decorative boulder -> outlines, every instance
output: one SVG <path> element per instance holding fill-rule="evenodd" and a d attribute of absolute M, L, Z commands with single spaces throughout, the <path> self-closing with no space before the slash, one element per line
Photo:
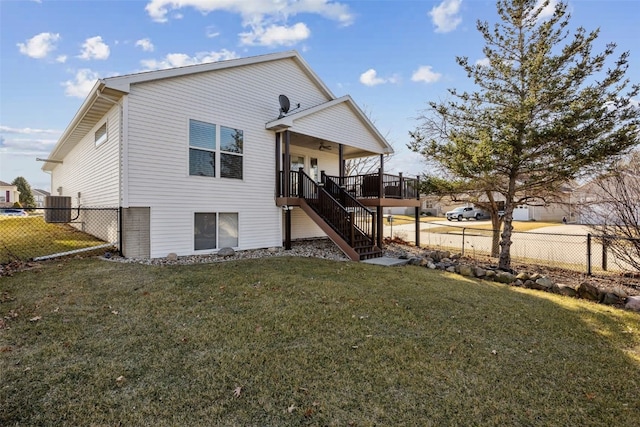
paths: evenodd
<path fill-rule="evenodd" d="M 621 305 L 623 301 L 623 300 L 614 293 L 606 293 L 602 299 L 602 303 L 604 304 L 611 305 Z"/>
<path fill-rule="evenodd" d="M 525 272 L 520 272 L 516 277 L 516 279 L 518 279 L 524 282 L 530 279 L 529 274 Z"/>
<path fill-rule="evenodd" d="M 482 278 L 486 276 L 486 270 L 480 267 L 475 267 L 474 270 L 474 276 L 480 278 Z"/>
<path fill-rule="evenodd" d="M 571 297 L 575 297 L 576 295 L 576 290 L 572 287 L 568 285 L 562 284 L 556 284 L 554 287 L 554 292 L 558 294 L 567 296 Z"/>
<path fill-rule="evenodd" d="M 599 302 L 601 298 L 601 295 L 599 291 L 596 287 L 592 285 L 587 282 L 581 282 L 576 289 L 578 297 L 589 300 Z"/>
<path fill-rule="evenodd" d="M 539 277 L 535 282 L 537 286 L 538 284 L 538 289 L 546 291 L 551 291 L 553 287 L 554 283 L 552 280 L 546 277 Z"/>
<path fill-rule="evenodd" d="M 512 274 L 508 272 L 500 271 L 502 272 L 497 273 L 495 280 L 496 281 L 502 283 L 509 284 L 515 281 L 515 276 Z"/>
<path fill-rule="evenodd" d="M 458 266 L 459 274 L 469 277 L 473 276 L 473 271 L 471 266 L 469 265 L 462 264 Z"/>
<path fill-rule="evenodd" d="M 235 251 L 233 248 L 229 247 L 223 247 L 225 248 L 221 248 L 218 252 L 217 255 L 223 257 L 227 257 L 235 255 Z"/>
<path fill-rule="evenodd" d="M 640 312 L 640 296 L 631 296 L 627 298 L 627 300 L 625 306 L 626 309 L 630 309 L 631 310 Z"/>
<path fill-rule="evenodd" d="M 496 276 L 496 272 L 492 270 L 487 270 L 485 274 L 485 279 L 492 280 L 494 280 Z"/>
<path fill-rule="evenodd" d="M 167 260 L 170 261 L 175 261 L 179 258 L 178 257 L 176 253 L 169 253 L 166 257 Z"/>

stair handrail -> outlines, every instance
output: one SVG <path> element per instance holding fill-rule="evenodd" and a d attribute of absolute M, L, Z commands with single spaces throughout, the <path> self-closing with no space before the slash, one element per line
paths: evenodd
<path fill-rule="evenodd" d="M 349 211 L 354 213 L 355 227 L 365 236 L 369 239 L 372 246 L 375 242 L 375 238 L 376 214 L 369 209 L 360 202 L 352 195 L 330 177 L 326 175 L 323 170 L 321 173 L 321 181 L 324 185 L 324 188 L 337 200 L 341 201 L 343 206 Z"/>

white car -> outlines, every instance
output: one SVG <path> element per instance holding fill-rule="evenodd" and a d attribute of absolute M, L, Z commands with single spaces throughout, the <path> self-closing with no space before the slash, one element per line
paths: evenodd
<path fill-rule="evenodd" d="M 15 208 L 10 208 L 12 209 L 0 209 L 0 215 L 7 216 L 17 216 L 24 217 L 29 215 L 24 211 L 25 210 Z"/>
<path fill-rule="evenodd" d="M 479 209 L 472 207 L 459 207 L 445 213 L 446 217 L 449 222 L 455 220 L 460 221 L 463 219 L 474 219 L 478 220 L 482 218 L 486 218 L 488 215 L 483 211 Z"/>

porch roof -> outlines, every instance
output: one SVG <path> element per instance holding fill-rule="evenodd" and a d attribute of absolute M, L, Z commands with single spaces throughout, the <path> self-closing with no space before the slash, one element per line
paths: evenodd
<path fill-rule="evenodd" d="M 345 145 L 345 157 L 358 157 L 375 154 L 392 154 L 394 150 L 369 119 L 357 105 L 349 95 L 345 96 L 308 108 L 271 121 L 265 124 L 265 129 L 276 131 L 289 130 L 295 133 Z"/>

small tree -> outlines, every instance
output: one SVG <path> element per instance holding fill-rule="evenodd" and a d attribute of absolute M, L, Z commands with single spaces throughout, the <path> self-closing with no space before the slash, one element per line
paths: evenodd
<path fill-rule="evenodd" d="M 22 207 L 30 209 L 36 207 L 36 204 L 33 195 L 31 187 L 27 180 L 25 178 L 20 176 L 13 180 L 12 185 L 15 185 L 20 193 L 19 200 Z"/>
<path fill-rule="evenodd" d="M 634 153 L 629 160 L 619 163 L 617 167 L 598 177 L 594 182 L 591 198 L 591 202 L 582 207 L 582 212 L 591 229 L 603 236 L 608 249 L 614 254 L 615 258 L 624 262 L 636 270 L 640 272 L 640 153 Z"/>
<path fill-rule="evenodd" d="M 602 53 L 592 55 L 592 45 L 598 35 L 598 29 L 589 33 L 579 27 L 570 39 L 567 29 L 569 22 L 566 3 L 558 2 L 552 16 L 545 20 L 541 16 L 542 10 L 550 4 L 548 0 L 539 5 L 537 0 L 498 0 L 497 9 L 501 22 L 491 27 L 487 22 L 478 22 L 477 27 L 485 41 L 484 53 L 489 63 L 470 64 L 467 57 L 458 57 L 457 62 L 478 87 L 479 91 L 458 93 L 455 89 L 450 90 L 453 101 L 430 102 L 417 130 L 411 133 L 412 140 L 409 147 L 435 162 L 450 175 L 460 180 L 467 188 L 502 195 L 505 202 L 505 212 L 500 244 L 499 268 L 510 269 L 513 210 L 517 205 L 534 202 L 541 205 L 553 199 L 563 184 L 581 175 L 603 168 L 640 142 L 640 110 L 632 106 L 631 99 L 640 93 L 640 86 L 631 84 L 625 76 L 628 66 L 628 52 L 623 53 L 609 69 L 605 68 L 607 58 L 614 54 L 615 44 L 608 44 Z"/>

